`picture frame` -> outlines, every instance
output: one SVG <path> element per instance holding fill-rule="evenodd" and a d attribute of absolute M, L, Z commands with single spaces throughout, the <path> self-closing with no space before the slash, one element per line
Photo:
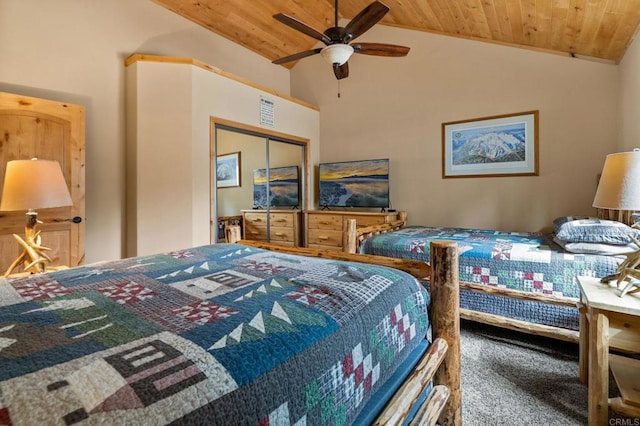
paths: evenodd
<path fill-rule="evenodd" d="M 538 112 L 538 110 L 442 123 L 442 178 L 448 178 L 527 176 L 539 176 Z"/>
<path fill-rule="evenodd" d="M 220 155 L 216 157 L 216 184 L 217 188 L 241 187 L 241 152 L 227 153 L 229 154 Z"/>

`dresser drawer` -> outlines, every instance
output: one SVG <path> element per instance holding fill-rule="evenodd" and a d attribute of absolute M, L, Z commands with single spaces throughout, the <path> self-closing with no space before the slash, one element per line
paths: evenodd
<path fill-rule="evenodd" d="M 273 227 L 283 227 L 294 228 L 294 218 L 293 214 L 283 213 L 270 213 L 270 224 L 273 232 Z"/>
<path fill-rule="evenodd" d="M 248 226 L 251 224 L 257 225 L 266 226 L 266 215 L 263 213 L 255 212 L 257 213 L 244 213 L 244 219 Z"/>
<path fill-rule="evenodd" d="M 339 215 L 321 214 L 310 214 L 308 217 L 308 223 L 309 229 L 319 229 L 336 230 L 341 232 L 343 228 L 343 216 Z"/>
<path fill-rule="evenodd" d="M 266 225 L 257 225 L 254 223 L 247 221 L 244 232 L 244 238 L 248 240 L 253 240 L 266 241 L 267 238 Z"/>
<path fill-rule="evenodd" d="M 289 242 L 293 243 L 295 241 L 294 234 L 294 229 L 289 227 L 281 227 L 271 226 L 270 235 L 270 240 L 273 242 Z M 252 240 L 267 241 L 267 231 L 265 226 L 257 226 L 249 223 L 245 231 L 245 239 Z"/>
<path fill-rule="evenodd" d="M 294 242 L 294 229 L 290 227 L 281 227 L 271 226 L 270 233 L 270 240 L 273 242 Z"/>
<path fill-rule="evenodd" d="M 310 229 L 308 231 L 308 245 L 322 245 L 327 246 L 342 247 L 342 242 L 343 234 L 341 230 Z"/>

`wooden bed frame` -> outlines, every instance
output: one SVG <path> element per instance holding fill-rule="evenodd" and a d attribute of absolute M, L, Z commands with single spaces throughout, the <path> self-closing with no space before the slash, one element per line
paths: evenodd
<path fill-rule="evenodd" d="M 460 314 L 461 318 L 518 331 L 576 343 L 579 341 L 579 332 L 564 328 L 538 324 L 494 314 L 460 308 Z M 503 288 L 499 288 L 467 282 L 459 282 L 460 289 L 483 293 L 488 293 L 494 295 L 568 307 L 577 308 L 578 298 L 562 298 Z M 345 250 L 350 253 L 359 253 L 360 247 L 366 238 L 400 229 L 406 225 L 407 212 L 399 212 L 399 220 L 390 223 L 358 228 L 353 223 L 348 227 L 347 232 Z"/>
<path fill-rule="evenodd" d="M 457 244 L 452 242 L 432 242 L 431 247 L 431 267 L 424 262 L 325 250 L 289 247 L 255 241 L 237 240 L 238 231 L 230 226 L 226 236 L 228 241 L 285 253 L 347 261 L 351 261 L 375 264 L 403 270 L 422 280 L 430 276 L 430 291 L 431 297 L 430 316 L 433 338 L 433 342 L 403 384 L 397 391 L 373 425 L 401 425 L 427 385 L 432 379 L 435 385 L 426 400 L 420 406 L 410 425 L 461 425 L 460 358 L 460 330 Z"/>

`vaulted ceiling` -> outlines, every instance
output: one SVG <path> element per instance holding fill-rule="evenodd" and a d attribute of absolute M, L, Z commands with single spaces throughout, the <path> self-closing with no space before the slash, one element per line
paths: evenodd
<path fill-rule="evenodd" d="M 640 26 L 640 0 L 381 0 L 391 9 L 379 24 L 570 55 L 589 57 L 619 63 Z M 334 26 L 334 0 L 152 0 L 156 3 L 271 60 L 314 48 L 319 42 L 275 20 L 273 14 L 284 13 L 322 32 L 327 28 Z M 339 18 L 350 20 L 374 0 L 342 0 L 339 4 Z M 283 65 L 291 68 L 296 62 L 288 62 Z"/>

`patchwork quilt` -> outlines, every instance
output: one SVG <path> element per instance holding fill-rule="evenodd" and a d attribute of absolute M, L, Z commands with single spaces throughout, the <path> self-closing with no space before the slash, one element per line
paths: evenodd
<path fill-rule="evenodd" d="M 522 233 L 475 229 L 411 226 L 396 231 L 371 237 L 364 242 L 360 249 L 361 253 L 424 261 L 429 262 L 430 258 L 429 249 L 430 242 L 436 240 L 450 240 L 458 243 L 459 261 L 459 281 L 493 286 L 562 297 L 579 298 L 579 288 L 576 276 L 588 276 L 601 277 L 613 273 L 620 262 L 620 258 L 602 255 L 573 254 L 565 251 L 553 241 L 553 235 L 540 233 Z"/>
<path fill-rule="evenodd" d="M 87 423 L 91 424 L 326 425 L 350 425 L 366 403 L 425 336 L 428 327 L 426 290 L 412 277 L 400 271 L 378 266 L 288 255 L 235 244 L 215 245 L 97 264 L 0 281 L 0 425 Z"/>

